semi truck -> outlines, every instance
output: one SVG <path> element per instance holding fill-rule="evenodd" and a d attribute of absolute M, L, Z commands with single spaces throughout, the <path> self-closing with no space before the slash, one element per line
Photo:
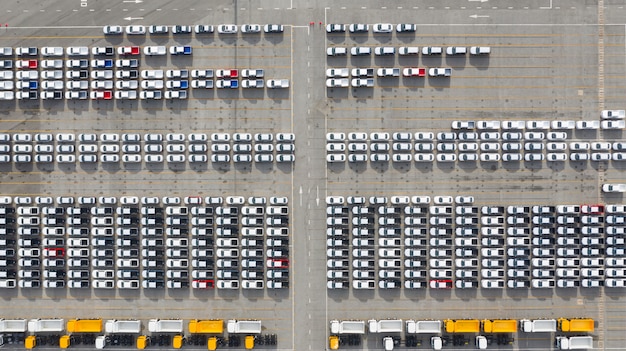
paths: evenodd
<path fill-rule="evenodd" d="M 437 320 L 424 320 L 420 321 L 408 320 L 406 322 L 406 332 L 412 334 L 416 333 L 419 334 L 439 334 L 441 331 L 441 321 Z"/>
<path fill-rule="evenodd" d="M 556 339 L 556 347 L 561 350 L 587 349 L 593 348 L 593 338 L 590 336 L 575 336 L 571 337 L 559 336 Z"/>
<path fill-rule="evenodd" d="M 138 333 L 141 331 L 141 321 L 137 320 L 107 320 L 105 323 L 105 329 L 106 333 L 114 334 L 125 333 L 123 334 Z"/>
<path fill-rule="evenodd" d="M 27 329 L 27 323 L 26 319 L 0 319 L 0 332 L 10 333 L 13 332 L 25 332 Z"/>
<path fill-rule="evenodd" d="M 102 332 L 102 319 L 72 319 L 67 322 L 67 329 L 66 327 L 68 333 L 98 333 Z"/>
<path fill-rule="evenodd" d="M 183 333 L 183 321 L 179 319 L 170 319 L 166 320 L 156 319 L 152 319 L 149 321 L 148 328 L 149 332 L 156 333 Z"/>
<path fill-rule="evenodd" d="M 25 349 L 32 349 L 36 347 L 37 345 L 36 340 L 36 336 L 34 335 L 30 335 L 25 338 L 25 342 L 24 343 Z"/>
<path fill-rule="evenodd" d="M 402 321 L 401 319 L 396 320 L 392 319 L 388 319 L 386 320 L 382 320 L 378 321 L 374 320 L 368 320 L 368 328 L 370 333 L 397 333 L 402 332 L 403 328 Z"/>
<path fill-rule="evenodd" d="M 431 346 L 433 350 L 441 350 L 443 346 L 443 341 L 441 337 L 437 336 L 433 336 L 432 338 L 431 336 Z"/>
<path fill-rule="evenodd" d="M 447 333 L 476 333 L 480 332 L 480 321 L 475 319 L 471 319 L 467 320 L 444 320 L 445 329 Z"/>
<path fill-rule="evenodd" d="M 482 320 L 483 331 L 486 333 L 513 333 L 517 332 L 517 320 Z"/>
<path fill-rule="evenodd" d="M 384 337 L 382 341 L 384 348 L 385 351 L 392 351 L 394 348 L 394 341 L 392 337 Z"/>
<path fill-rule="evenodd" d="M 62 319 L 31 319 L 28 323 L 28 331 L 32 333 L 43 332 L 63 332 L 65 328 L 65 321 Z"/>
<path fill-rule="evenodd" d="M 520 329 L 524 332 L 556 332 L 557 328 L 557 321 L 553 319 L 541 320 L 535 320 L 521 319 L 520 322 Z"/>
<path fill-rule="evenodd" d="M 142 335 L 138 337 L 136 341 L 136 348 L 140 350 L 141 350 L 145 349 L 148 345 L 149 339 L 147 336 L 143 335 Z"/>
<path fill-rule="evenodd" d="M 329 338 L 329 348 L 332 350 L 336 350 L 339 348 L 339 344 L 340 340 L 338 336 L 334 335 L 331 335 Z"/>
<path fill-rule="evenodd" d="M 559 318 L 558 321 L 559 330 L 565 332 L 594 332 L 594 320 L 589 318 L 581 318 L 573 319 Z"/>
<path fill-rule="evenodd" d="M 97 349 L 101 349 L 105 348 L 106 344 L 106 337 L 104 336 L 97 336 L 95 340 L 95 348 Z"/>
<path fill-rule="evenodd" d="M 365 334 L 365 321 L 345 321 L 331 320 L 330 323 L 330 329 L 332 334 Z"/>
<path fill-rule="evenodd" d="M 228 320 L 227 325 L 227 329 L 228 333 L 251 334 L 257 334 L 261 333 L 262 327 L 260 320 Z"/>
<path fill-rule="evenodd" d="M 478 335 L 475 339 L 475 343 L 476 349 L 487 349 L 488 341 L 487 343 L 487 339 L 485 336 Z"/>
<path fill-rule="evenodd" d="M 219 334 L 223 333 L 224 325 L 223 320 L 191 320 L 189 323 L 189 332 L 193 334 Z"/>
<path fill-rule="evenodd" d="M 251 335 L 249 335 L 245 337 L 244 341 L 244 345 L 245 349 L 249 350 L 254 348 L 255 342 L 255 337 Z"/>

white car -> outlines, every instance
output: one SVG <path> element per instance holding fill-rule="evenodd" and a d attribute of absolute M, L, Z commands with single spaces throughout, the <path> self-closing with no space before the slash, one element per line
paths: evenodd
<path fill-rule="evenodd" d="M 241 25 L 241 32 L 244 33 L 260 33 L 261 31 L 261 26 L 257 24 L 243 24 L 245 25 Z"/>
<path fill-rule="evenodd" d="M 372 31 L 375 33 L 391 33 L 393 30 L 393 25 L 388 23 L 377 23 L 372 25 Z"/>
<path fill-rule="evenodd" d="M 238 29 L 237 25 L 233 24 L 222 24 L 217 27 L 218 34 L 236 34 L 238 31 Z"/>
<path fill-rule="evenodd" d="M 343 24 L 327 24 L 326 27 L 326 31 L 329 33 L 345 32 L 346 30 L 346 26 Z"/>
<path fill-rule="evenodd" d="M 146 33 L 145 26 L 139 25 L 129 25 L 131 26 L 126 26 L 126 27 L 125 31 L 127 35 L 141 35 Z M 106 33 L 105 31 L 105 34 L 112 34 L 110 33 Z"/>
<path fill-rule="evenodd" d="M 606 119 L 624 119 L 626 116 L 626 111 L 624 110 L 603 110 L 601 113 L 601 118 Z"/>
<path fill-rule="evenodd" d="M 265 33 L 282 33 L 284 30 L 284 26 L 280 24 L 266 24 L 263 28 Z"/>
<path fill-rule="evenodd" d="M 153 56 L 160 56 L 164 55 L 168 52 L 167 51 L 165 46 L 147 46 L 143 48 L 144 55 Z"/>
<path fill-rule="evenodd" d="M 396 26 L 396 30 L 398 33 L 409 32 L 415 32 L 417 28 L 417 25 L 415 24 L 406 24 L 402 23 L 404 24 L 399 24 Z"/>

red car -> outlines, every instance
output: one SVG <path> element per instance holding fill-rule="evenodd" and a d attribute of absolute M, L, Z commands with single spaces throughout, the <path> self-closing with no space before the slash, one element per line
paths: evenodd
<path fill-rule="evenodd" d="M 65 252 L 64 248 L 45 248 L 43 254 L 44 252 L 44 257 L 57 258 L 61 258 L 65 256 Z"/>
<path fill-rule="evenodd" d="M 117 49 L 119 55 L 139 55 L 140 53 L 140 48 L 137 46 L 124 46 L 122 47 L 118 47 L 118 51 Z"/>
<path fill-rule="evenodd" d="M 595 204 L 591 205 L 582 205 L 581 208 L 581 212 L 584 214 L 600 214 L 604 213 L 605 207 L 604 205 L 600 204 Z"/>
<path fill-rule="evenodd" d="M 430 288 L 437 289 L 450 289 L 454 286 L 452 280 L 448 279 L 433 279 L 435 280 L 430 280 Z"/>
<path fill-rule="evenodd" d="M 219 78 L 237 78 L 238 76 L 238 71 L 237 69 L 233 69 L 227 70 L 221 69 L 216 71 L 216 77 Z"/>
<path fill-rule="evenodd" d="M 20 60 L 16 61 L 16 67 L 19 69 L 37 69 L 38 65 L 38 61 L 36 60 Z"/>
<path fill-rule="evenodd" d="M 403 71 L 403 75 L 409 77 L 424 77 L 426 73 L 426 69 L 424 68 L 404 68 Z"/>
<path fill-rule="evenodd" d="M 92 91 L 90 95 L 91 95 L 91 99 L 102 100 L 111 100 L 113 95 L 112 92 L 113 91 Z"/>
<path fill-rule="evenodd" d="M 289 266 L 289 260 L 287 259 L 273 258 L 275 259 L 268 259 L 266 262 L 266 266 L 269 268 L 288 268 Z"/>
<path fill-rule="evenodd" d="M 212 289 L 215 287 L 214 280 L 193 280 L 192 283 L 192 288 L 199 289 Z"/>

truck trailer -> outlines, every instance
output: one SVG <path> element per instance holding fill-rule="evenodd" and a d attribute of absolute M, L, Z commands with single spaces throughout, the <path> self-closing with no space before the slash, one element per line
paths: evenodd
<path fill-rule="evenodd" d="M 27 329 L 27 323 L 26 319 L 0 319 L 0 332 L 8 333 L 15 332 L 25 332 Z"/>
<path fill-rule="evenodd" d="M 331 334 L 365 334 L 365 321 L 345 321 L 331 320 L 330 325 Z"/>
<path fill-rule="evenodd" d="M 520 321 L 520 329 L 524 332 L 556 332 L 557 328 L 557 321 L 553 319 L 541 320 L 542 319 L 536 320 L 532 320 L 524 319 Z"/>
<path fill-rule="evenodd" d="M 420 321 L 408 320 L 406 322 L 406 332 L 410 334 L 437 334 L 441 333 L 441 321 L 437 320 L 424 320 Z"/>
<path fill-rule="evenodd" d="M 564 318 L 560 318 L 558 321 L 559 330 L 565 332 L 594 332 L 594 320 L 589 318 L 568 319 Z"/>
<path fill-rule="evenodd" d="M 140 333 L 141 329 L 141 321 L 137 320 L 107 320 L 105 323 L 105 329 L 106 333 L 113 334 L 121 334 L 119 333 L 129 334 L 133 333 L 135 334 Z"/>
<path fill-rule="evenodd" d="M 486 333 L 513 333 L 517 332 L 517 320 L 482 320 L 483 331 Z"/>
<path fill-rule="evenodd" d="M 476 319 L 471 319 L 467 320 L 444 320 L 445 329 L 447 333 L 476 333 L 480 332 L 480 321 Z"/>
<path fill-rule="evenodd" d="M 65 329 L 65 321 L 62 319 L 31 319 L 28 323 L 28 331 L 32 333 L 45 332 L 63 332 Z"/>
<path fill-rule="evenodd" d="M 559 336 L 556 339 L 556 347 L 561 350 L 587 349 L 593 348 L 593 338 L 590 336 L 575 336 L 571 337 Z"/>
<path fill-rule="evenodd" d="M 374 320 L 368 320 L 368 328 L 370 333 L 401 333 L 403 329 L 402 320 L 400 319 L 396 320 L 391 319 L 383 320 L 378 321 Z"/>
<path fill-rule="evenodd" d="M 156 333 L 183 333 L 183 320 L 177 319 L 170 319 L 166 320 L 158 319 L 152 319 L 149 321 L 148 328 L 149 332 Z"/>
<path fill-rule="evenodd" d="M 102 332 L 102 319 L 72 319 L 67 322 L 67 329 L 66 327 L 68 333 L 98 333 Z"/>
<path fill-rule="evenodd" d="M 261 333 L 262 327 L 260 320 L 228 320 L 227 325 L 227 329 L 228 333 L 239 334 L 257 334 Z"/>
<path fill-rule="evenodd" d="M 193 334 L 219 334 L 223 333 L 224 325 L 223 320 L 191 320 L 189 323 L 189 332 Z"/>

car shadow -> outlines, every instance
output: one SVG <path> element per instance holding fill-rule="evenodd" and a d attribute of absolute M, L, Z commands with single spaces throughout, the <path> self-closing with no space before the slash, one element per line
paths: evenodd
<path fill-rule="evenodd" d="M 489 69 L 490 59 L 489 55 L 470 55 L 469 58 L 469 64 L 478 69 L 479 70 L 485 70 Z"/>

